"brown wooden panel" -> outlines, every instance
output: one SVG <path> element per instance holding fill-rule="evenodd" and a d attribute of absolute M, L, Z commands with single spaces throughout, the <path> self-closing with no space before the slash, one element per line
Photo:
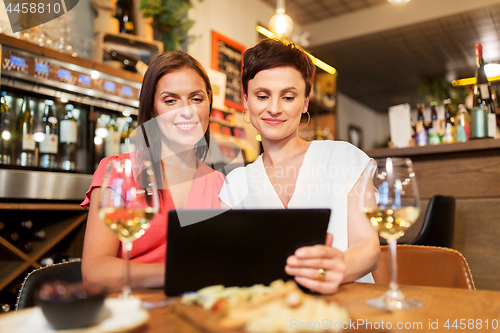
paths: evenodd
<path fill-rule="evenodd" d="M 469 157 L 458 156 L 454 154 L 444 155 L 438 160 L 431 159 L 414 159 L 414 167 L 417 179 L 420 194 L 422 198 L 429 198 L 437 194 L 454 196 L 458 198 L 489 197 L 500 197 L 500 156 L 493 155 L 487 156 L 482 156 L 471 152 Z"/>
<path fill-rule="evenodd" d="M 500 253 L 500 243 L 499 239 L 500 231 L 500 198 L 491 198 L 487 199 L 461 199 L 457 200 L 455 224 L 454 243 L 454 248 L 461 252 L 466 258 L 469 264 L 477 288 L 481 289 L 500 290 L 500 260 L 498 260 L 498 253 Z"/>

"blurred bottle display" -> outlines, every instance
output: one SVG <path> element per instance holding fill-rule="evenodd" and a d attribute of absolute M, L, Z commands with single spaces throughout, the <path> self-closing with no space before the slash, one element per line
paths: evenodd
<path fill-rule="evenodd" d="M 25 95 L 21 112 L 18 116 L 16 123 L 16 145 L 18 148 L 18 152 L 16 155 L 16 164 L 23 167 L 30 166 L 34 166 L 35 158 L 35 153 L 36 143 L 33 137 L 34 131 L 34 113 L 30 106 L 30 98 Z"/>
<path fill-rule="evenodd" d="M 3 91 L 1 93 L 0 116 L 0 164 L 11 164 L 12 151 L 11 134 L 11 126 L 12 114 L 5 97 L 7 92 Z"/>
<path fill-rule="evenodd" d="M 444 134 L 442 138 L 443 143 L 451 143 L 456 142 L 455 137 L 454 119 L 451 115 L 452 103 L 451 99 L 448 99 L 443 102 L 445 107 L 445 127 Z"/>
<path fill-rule="evenodd" d="M 417 104 L 418 116 L 416 124 L 416 144 L 419 146 L 423 146 L 427 145 L 428 141 L 428 137 L 427 130 L 424 119 L 424 113 L 423 115 L 425 105 L 423 103 L 421 104 Z"/>
<path fill-rule="evenodd" d="M 58 122 L 55 111 L 54 102 L 49 100 L 45 101 L 45 106 L 42 121 L 44 133 L 45 135 L 43 141 L 40 142 L 39 147 L 39 166 L 43 168 L 55 169 L 57 168 L 58 146 L 58 133 L 57 124 Z"/>
<path fill-rule="evenodd" d="M 458 142 L 464 142 L 470 140 L 470 115 L 466 108 L 464 104 L 460 104 L 459 109 L 455 118 L 456 140 Z"/>
<path fill-rule="evenodd" d="M 437 104 L 436 102 L 432 102 L 430 103 L 431 111 L 431 122 L 429 123 L 428 134 L 428 144 L 431 145 L 435 145 L 440 144 L 442 140 L 439 134 L 439 129 L 440 125 L 437 116 Z"/>
<path fill-rule="evenodd" d="M 78 128 L 76 119 L 73 114 L 74 105 L 68 103 L 65 107 L 66 112 L 63 118 L 60 123 L 60 150 L 61 154 L 60 161 L 60 169 L 64 170 L 71 171 L 76 169 L 76 148 Z"/>
<path fill-rule="evenodd" d="M 495 108 L 496 126 L 496 133 L 495 138 L 500 138 L 500 109 L 498 103 L 498 97 L 497 88 L 496 86 L 492 86 L 491 88 L 492 94 L 492 102 Z"/>

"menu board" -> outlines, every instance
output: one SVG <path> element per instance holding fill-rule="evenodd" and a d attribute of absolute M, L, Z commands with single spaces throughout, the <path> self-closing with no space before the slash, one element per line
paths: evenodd
<path fill-rule="evenodd" d="M 227 77 L 225 96 L 225 105 L 239 111 L 243 111 L 243 100 L 241 80 L 243 54 L 245 50 L 244 46 L 233 41 L 228 38 L 221 35 L 214 31 L 212 31 L 212 68 L 218 71 L 225 73 Z"/>

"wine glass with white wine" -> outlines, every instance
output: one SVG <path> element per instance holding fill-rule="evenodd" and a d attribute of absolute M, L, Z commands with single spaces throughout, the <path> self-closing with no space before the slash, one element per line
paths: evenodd
<path fill-rule="evenodd" d="M 122 245 L 123 258 L 125 262 L 124 283 L 121 297 L 131 297 L 130 274 L 130 253 L 133 241 L 141 237 L 149 227 L 151 220 L 159 209 L 158 189 L 151 163 L 147 161 L 141 161 L 139 166 L 135 165 L 139 161 L 129 158 L 120 158 L 109 161 L 101 190 L 99 213 L 100 219 L 107 224 L 120 240 Z"/>
<path fill-rule="evenodd" d="M 405 297 L 399 288 L 397 280 L 397 259 L 396 252 L 398 239 L 403 236 L 405 232 L 417 219 L 420 213 L 419 197 L 417 183 L 410 158 L 393 158 L 389 157 L 370 161 L 363 174 L 363 194 L 360 201 L 360 209 L 369 219 L 372 226 L 376 228 L 380 236 L 387 240 L 390 252 L 391 274 L 391 281 L 388 292 L 380 297 L 368 300 L 366 304 L 381 309 L 411 309 L 423 307 L 422 302 Z"/>

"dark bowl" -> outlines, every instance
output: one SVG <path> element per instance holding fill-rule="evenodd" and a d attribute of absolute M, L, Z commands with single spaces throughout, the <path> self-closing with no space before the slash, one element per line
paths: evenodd
<path fill-rule="evenodd" d="M 50 298 L 44 297 L 41 293 L 37 299 L 37 303 L 40 307 L 45 317 L 52 327 L 58 330 L 63 329 L 83 328 L 95 324 L 97 319 L 103 308 L 106 297 L 106 290 L 101 290 L 97 293 L 91 294 L 81 290 L 78 292 L 62 296 L 57 296 Z"/>

